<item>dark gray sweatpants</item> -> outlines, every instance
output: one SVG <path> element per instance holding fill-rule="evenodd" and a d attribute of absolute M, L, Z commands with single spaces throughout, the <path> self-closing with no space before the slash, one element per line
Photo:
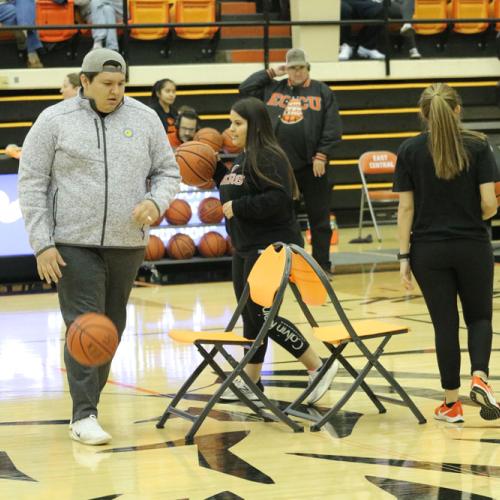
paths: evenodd
<path fill-rule="evenodd" d="M 106 314 L 116 326 L 120 340 L 126 324 L 126 306 L 135 277 L 144 257 L 144 249 L 124 249 L 98 248 L 56 245 L 67 265 L 62 268 L 62 277 L 57 286 L 61 312 L 67 328 L 78 315 L 88 312 L 97 312 Z M 70 392 L 73 403 L 72 421 L 76 421 L 87 417 L 92 414 L 96 415 L 100 394 L 106 383 L 112 362 L 99 367 L 85 367 L 76 362 L 69 354 L 65 343 L 64 356 Z"/>

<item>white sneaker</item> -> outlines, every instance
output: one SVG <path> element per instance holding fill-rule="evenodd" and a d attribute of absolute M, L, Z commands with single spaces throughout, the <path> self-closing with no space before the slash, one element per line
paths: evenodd
<path fill-rule="evenodd" d="M 414 30 L 413 25 L 409 23 L 404 23 L 400 29 L 400 34 L 403 35 L 407 35 L 411 34 L 412 30 L 414 33 Z"/>
<path fill-rule="evenodd" d="M 103 48 L 103 44 L 102 40 L 95 40 L 93 45 L 92 50 Z"/>
<path fill-rule="evenodd" d="M 310 404 L 314 403 L 320 399 L 326 392 L 330 387 L 331 383 L 333 379 L 337 373 L 339 366 L 338 360 L 335 360 L 332 365 L 323 377 L 315 388 L 310 394 L 307 399 L 306 402 Z M 320 368 L 318 371 L 311 375 L 309 375 L 309 386 L 313 381 L 318 375 Z"/>
<path fill-rule="evenodd" d="M 89 445 L 96 445 L 105 444 L 111 441 L 111 435 L 104 431 L 98 422 L 96 415 L 91 415 L 88 417 L 71 423 L 70 437 L 74 440 Z"/>
<path fill-rule="evenodd" d="M 383 60 L 385 59 L 385 55 L 380 52 L 376 49 L 369 49 L 362 46 L 358 46 L 357 53 L 359 57 L 366 59 L 379 60 Z"/>
<path fill-rule="evenodd" d="M 411 59 L 419 59 L 421 58 L 421 54 L 419 52 L 417 48 L 412 48 L 410 49 L 409 50 L 409 55 Z"/>
<path fill-rule="evenodd" d="M 338 59 L 340 61 L 344 61 L 348 60 L 352 57 L 353 53 L 353 47 L 346 43 L 343 43 L 340 48 Z"/>
<path fill-rule="evenodd" d="M 258 401 L 259 399 L 257 396 L 247 385 L 241 378 L 237 377 L 233 383 L 246 397 L 252 401 Z M 240 400 L 239 396 L 234 393 L 230 387 L 228 387 L 221 396 L 220 401 L 238 401 Z M 263 388 L 260 389 L 263 390 Z"/>

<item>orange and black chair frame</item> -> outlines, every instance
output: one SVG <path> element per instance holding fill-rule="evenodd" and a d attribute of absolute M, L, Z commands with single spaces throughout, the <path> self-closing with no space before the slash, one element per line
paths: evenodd
<path fill-rule="evenodd" d="M 392 175 L 395 169 L 397 158 L 395 154 L 389 151 L 367 151 L 361 155 L 358 161 L 358 168 L 362 185 L 361 186 L 361 193 L 358 232 L 358 237 L 361 238 L 364 221 L 364 215 L 366 208 L 365 203 L 367 204 L 378 241 L 382 241 L 382 237 L 380 232 L 375 213 L 375 205 L 380 206 L 395 205 L 399 197 L 398 193 L 394 193 L 389 189 L 374 189 L 368 184 L 367 177 L 386 175 Z"/>
<path fill-rule="evenodd" d="M 285 409 L 285 413 L 313 421 L 311 431 L 318 431 L 344 406 L 359 387 L 364 391 L 380 413 L 387 412 L 381 401 L 407 406 L 421 424 L 427 421 L 409 396 L 390 372 L 386 370 L 379 360 L 387 344 L 393 335 L 407 333 L 407 327 L 376 320 L 368 320 L 350 321 L 345 312 L 329 280 L 319 265 L 303 248 L 292 244 L 292 266 L 290 276 L 290 286 L 301 309 L 313 330 L 314 336 L 326 346 L 330 352 L 330 356 L 325 362 L 319 374 L 300 396 Z M 320 417 L 307 412 L 301 411 L 300 407 L 336 359 L 355 380 L 344 394 L 333 406 L 330 410 Z M 393 391 L 399 395 L 399 399 L 376 395 L 366 382 L 366 378 L 372 368 L 375 368 L 388 383 Z M 308 306 L 322 305 L 328 300 L 333 307 L 340 322 L 326 326 L 319 325 Z M 341 354 L 350 342 L 355 344 L 367 360 L 365 366 L 359 371 Z M 381 341 L 376 350 L 370 350 L 363 341 L 379 337 Z"/>
<path fill-rule="evenodd" d="M 275 421 L 282 421 L 295 432 L 303 432 L 303 427 L 294 421 L 264 395 L 257 385 L 246 374 L 244 369 L 251 359 L 265 338 L 280 308 L 288 282 L 291 266 L 291 249 L 287 246 L 279 243 L 267 247 L 258 258 L 248 278 L 245 288 L 234 312 L 224 332 L 169 331 L 170 337 L 177 341 L 194 344 L 203 358 L 202 361 L 178 391 L 155 426 L 161 429 L 171 414 L 190 420 L 193 424 L 186 435 L 186 441 L 191 442 L 194 436 L 214 405 L 219 402 L 221 396 L 227 388 L 231 388 L 248 407 L 261 417 Z M 195 381 L 203 371 L 209 365 L 223 381 L 209 400 L 199 415 L 193 415 L 177 407 Z M 255 340 L 246 339 L 234 333 L 233 330 L 249 298 L 263 307 L 269 308 L 269 312 Z M 271 412 L 274 416 L 264 412 L 256 403 L 245 396 L 233 383 L 238 375 L 257 396 L 261 404 Z M 237 362 L 225 347 L 230 345 L 239 345 L 248 349 L 241 360 Z M 215 359 L 217 354 L 221 355 L 234 370 L 227 375 Z"/>

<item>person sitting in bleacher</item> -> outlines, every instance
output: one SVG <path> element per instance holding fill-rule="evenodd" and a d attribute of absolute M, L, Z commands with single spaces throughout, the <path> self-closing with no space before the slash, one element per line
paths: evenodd
<path fill-rule="evenodd" d="M 79 0 L 76 4 L 79 8 L 80 13 L 87 23 L 96 25 L 101 24 L 109 24 L 120 23 L 123 18 L 123 0 Z M 105 47 L 119 52 L 117 32 L 116 28 L 92 28 L 92 37 L 94 41 L 93 49 Z"/>
<path fill-rule="evenodd" d="M 0 0 L 0 23 L 6 26 L 27 25 L 35 25 L 35 4 L 34 0 Z M 27 68 L 42 68 L 43 66 L 37 51 L 42 48 L 42 44 L 40 40 L 37 32 L 31 29 L 27 33 L 27 38 L 26 42 L 27 48 Z"/>
<path fill-rule="evenodd" d="M 61 87 L 59 91 L 64 99 L 68 99 L 76 96 L 81 86 L 80 78 L 78 73 L 68 73 L 64 79 Z"/>
<path fill-rule="evenodd" d="M 155 82 L 152 88 L 150 107 L 156 111 L 164 127 L 166 134 L 169 136 L 176 133 L 176 126 L 177 112 L 173 106 L 176 98 L 176 85 L 174 81 L 168 78 L 164 78 Z"/>
<path fill-rule="evenodd" d="M 341 20 L 372 19 L 383 19 L 384 13 L 384 9 L 383 4 L 373 0 L 341 0 Z M 385 55 L 376 49 L 377 38 L 384 25 L 364 25 L 357 35 L 358 46 L 357 51 L 357 56 L 364 59 L 385 60 Z M 340 39 L 341 44 L 338 61 L 345 61 L 350 59 L 353 54 L 355 44 L 352 39 L 352 25 L 342 25 Z"/>

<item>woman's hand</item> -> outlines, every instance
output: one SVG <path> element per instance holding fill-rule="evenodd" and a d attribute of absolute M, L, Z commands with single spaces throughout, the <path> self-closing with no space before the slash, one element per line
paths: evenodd
<path fill-rule="evenodd" d="M 224 216 L 228 219 L 231 219 L 234 215 L 232 207 L 232 201 L 228 201 L 222 205 L 222 208 Z"/>
<path fill-rule="evenodd" d="M 410 262 L 407 258 L 400 261 L 400 278 L 402 284 L 406 290 L 413 290 L 413 286 L 411 272 Z"/>

